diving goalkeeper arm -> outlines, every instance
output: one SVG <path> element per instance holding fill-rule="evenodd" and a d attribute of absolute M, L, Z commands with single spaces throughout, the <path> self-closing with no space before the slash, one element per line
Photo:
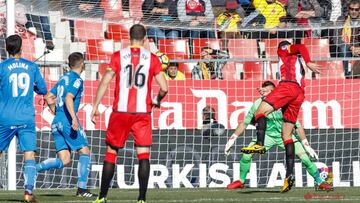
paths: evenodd
<path fill-rule="evenodd" d="M 234 144 L 236 140 L 236 138 L 242 134 L 247 127 L 247 126 L 248 125 L 243 122 L 241 122 L 237 127 L 232 135 L 229 139 L 227 143 L 226 142 L 225 150 L 224 152 L 227 157 L 230 154 L 230 150 Z"/>
<path fill-rule="evenodd" d="M 308 153 L 310 156 L 311 157 L 316 159 L 317 161 L 318 157 L 318 156 L 314 149 L 311 147 L 306 137 L 304 129 L 302 126 L 298 126 L 300 127 L 297 127 L 296 131 L 299 136 L 301 140 L 301 142 L 305 149 Z"/>

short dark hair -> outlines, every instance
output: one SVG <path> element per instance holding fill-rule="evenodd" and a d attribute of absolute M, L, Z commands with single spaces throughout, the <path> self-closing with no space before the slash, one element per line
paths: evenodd
<path fill-rule="evenodd" d="M 360 4 L 360 1 L 358 0 L 351 0 L 348 6 L 356 4 Z"/>
<path fill-rule="evenodd" d="M 201 51 L 202 51 L 206 49 L 212 49 L 212 48 L 208 46 L 203 46 L 205 47 L 201 47 Z"/>
<path fill-rule="evenodd" d="M 170 62 L 168 65 L 168 67 L 173 66 L 179 67 L 179 63 L 175 62 Z"/>
<path fill-rule="evenodd" d="M 291 45 L 291 43 L 289 41 L 285 40 L 283 41 L 281 41 L 278 46 L 279 49 L 284 46 L 287 45 Z"/>
<path fill-rule="evenodd" d="M 276 87 L 274 83 L 270 81 L 266 81 L 262 83 L 262 87 L 265 88 L 263 87 L 271 86 L 275 88 Z"/>
<path fill-rule="evenodd" d="M 130 29 L 129 34 L 130 32 L 130 40 L 143 40 L 146 35 L 146 30 L 144 26 L 140 24 L 134 24 Z"/>
<path fill-rule="evenodd" d="M 68 64 L 70 68 L 77 67 L 78 67 L 80 63 L 84 61 L 84 57 L 82 53 L 78 52 L 74 52 L 70 54 L 68 58 Z"/>
<path fill-rule="evenodd" d="M 10 55 L 14 55 L 20 53 L 22 45 L 22 38 L 18 35 L 12 35 L 6 38 L 6 50 L 9 54 Z"/>

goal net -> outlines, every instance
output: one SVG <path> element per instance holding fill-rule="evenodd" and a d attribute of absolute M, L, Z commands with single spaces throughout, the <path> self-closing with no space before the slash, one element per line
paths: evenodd
<path fill-rule="evenodd" d="M 186 80 L 180 81 L 168 81 L 169 91 L 160 109 L 153 111 L 153 145 L 151 149 L 151 169 L 149 183 L 149 188 L 210 187 L 224 187 L 232 181 L 239 179 L 239 162 L 242 156 L 240 150 L 243 146 L 247 146 L 256 135 L 255 128 L 251 125 L 238 140 L 229 157 L 224 156 L 224 146 L 239 122 L 243 121 L 246 114 L 254 101 L 260 97 L 256 90 L 264 80 L 279 80 L 279 64 L 276 52 L 278 43 L 283 40 L 306 44 L 312 59 L 322 66 L 322 75 L 314 75 L 310 71 L 306 73 L 306 97 L 298 117 L 304 127 L 311 146 L 319 155 L 319 160 L 313 160 L 319 168 L 326 167 L 333 172 L 333 183 L 335 187 L 360 186 L 360 130 L 360 80 L 355 77 L 359 58 L 341 55 L 338 32 L 339 26 L 314 26 L 314 24 L 292 27 L 276 30 L 272 34 L 260 26 L 254 27 L 240 27 L 236 35 L 223 34 L 223 28 L 212 20 L 202 26 L 190 28 L 174 19 L 161 22 L 152 19 L 156 15 L 141 12 L 142 0 L 122 1 L 110 0 L 88 5 L 85 1 L 53 1 L 46 3 L 39 1 L 17 1 L 30 9 L 27 15 L 28 23 L 20 33 L 24 40 L 23 54 L 25 58 L 38 62 L 50 89 L 63 73 L 68 55 L 75 51 L 86 53 L 86 69 L 82 76 L 84 80 L 84 94 L 78 115 L 86 132 L 91 151 L 91 169 L 88 185 L 91 189 L 100 187 L 102 165 L 104 158 L 106 129 L 112 108 L 114 80 L 100 106 L 100 121 L 95 126 L 89 119 L 98 84 L 104 73 L 112 53 L 130 44 L 128 33 L 132 24 L 141 22 L 149 28 L 155 28 L 167 34 L 172 30 L 178 31 L 178 38 L 164 38 L 159 34 L 147 39 L 144 46 L 153 52 L 159 51 L 167 55 L 171 62 L 177 62 L 179 71 L 184 73 Z M 285 159 L 283 150 L 275 146 L 264 155 L 253 157 L 250 171 L 246 183 L 249 187 L 273 187 L 282 185 L 285 174 Z M 111 186 L 117 188 L 138 188 L 137 171 L 138 163 L 131 135 L 125 147 L 119 151 L 115 176 Z M 35 95 L 38 156 L 35 161 L 42 161 L 56 156 L 50 128 L 53 117 L 48 108 L 42 104 L 42 97 Z M 36 188 L 76 188 L 78 155 L 72 152 L 72 162 L 62 170 L 49 171 L 38 174 Z M 217 80 L 195 80 L 192 71 L 202 64 L 220 67 L 221 74 L 216 76 Z M 296 187 L 311 187 L 315 183 L 297 157 L 295 167 Z M 23 155 L 17 150 L 16 155 L 16 188 L 23 188 Z M 0 162 L 0 187 L 8 188 L 7 153 Z M 216 125 L 209 125 L 203 118 L 203 108 L 210 105 L 214 110 Z M 201 52 L 207 47 L 214 50 L 207 59 Z M 195 37 L 190 31 L 198 31 L 200 37 Z M 344 66 L 349 68 L 345 79 Z M 159 88 L 154 84 L 154 95 Z M 356 32 L 350 37 L 358 37 Z"/>

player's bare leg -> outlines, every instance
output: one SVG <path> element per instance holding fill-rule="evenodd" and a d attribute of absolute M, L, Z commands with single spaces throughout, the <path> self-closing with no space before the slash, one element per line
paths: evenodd
<path fill-rule="evenodd" d="M 257 141 L 254 145 L 242 148 L 241 152 L 248 154 L 255 153 L 264 154 L 266 150 L 265 151 L 264 143 L 266 128 L 266 116 L 270 113 L 274 111 L 274 109 L 271 105 L 266 102 L 262 101 L 260 105 L 254 114 L 257 137 Z"/>
<path fill-rule="evenodd" d="M 36 172 L 35 153 L 32 151 L 26 151 L 24 154 L 24 171 L 25 181 L 24 186 L 25 184 L 24 201 L 27 202 L 37 202 L 32 192 L 33 192 L 34 184 L 35 184 L 37 171 Z"/>
<path fill-rule="evenodd" d="M 88 147 L 86 146 L 78 150 L 80 156 L 79 157 L 77 168 L 78 168 L 78 184 L 77 182 L 78 189 L 76 193 L 76 196 L 81 197 L 91 198 L 92 197 L 96 197 L 96 195 L 91 193 L 87 188 L 87 182 L 90 171 L 90 161 L 91 163 L 90 156 L 90 151 Z"/>
<path fill-rule="evenodd" d="M 145 203 L 146 201 L 146 194 L 148 183 L 150 168 L 150 164 L 149 160 L 150 156 L 150 148 L 148 147 L 138 147 L 136 148 L 137 152 L 137 156 L 139 161 L 138 180 L 139 178 L 139 192 L 138 203 Z"/>
<path fill-rule="evenodd" d="M 295 150 L 294 143 L 292 139 L 292 134 L 294 126 L 294 124 L 292 123 L 287 122 L 283 122 L 282 127 L 282 136 L 284 143 L 286 155 L 286 176 L 283 187 L 281 191 L 282 192 L 288 192 L 292 187 L 295 181 L 293 173 L 295 154 Z"/>
<path fill-rule="evenodd" d="M 115 166 L 117 155 L 117 149 L 107 146 L 107 150 L 105 154 L 105 157 L 103 165 L 102 176 L 100 190 L 100 191 L 98 198 L 92 203 L 106 203 L 107 201 L 107 195 L 110 184 L 114 174 Z"/>

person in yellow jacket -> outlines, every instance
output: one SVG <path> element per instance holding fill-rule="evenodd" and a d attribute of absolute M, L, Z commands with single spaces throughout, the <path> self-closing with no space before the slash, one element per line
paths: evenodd
<path fill-rule="evenodd" d="M 171 62 L 168 66 L 163 73 L 165 77 L 166 80 L 185 80 L 185 75 L 181 72 L 178 70 L 178 63 Z"/>
<path fill-rule="evenodd" d="M 226 11 L 220 14 L 216 19 L 216 23 L 218 27 L 218 28 L 221 32 L 221 38 L 225 38 L 229 39 L 234 38 L 239 38 L 240 34 L 239 30 L 242 19 L 238 13 L 237 14 L 238 2 L 235 0 L 233 1 L 227 1 L 225 5 L 226 7 Z"/>
<path fill-rule="evenodd" d="M 254 8 L 259 11 L 265 17 L 266 21 L 265 25 L 264 26 L 265 29 L 269 29 L 278 28 L 276 27 L 282 28 L 286 27 L 286 23 L 285 19 L 287 14 L 285 9 L 283 5 L 277 0 L 254 0 L 253 3 Z"/>

